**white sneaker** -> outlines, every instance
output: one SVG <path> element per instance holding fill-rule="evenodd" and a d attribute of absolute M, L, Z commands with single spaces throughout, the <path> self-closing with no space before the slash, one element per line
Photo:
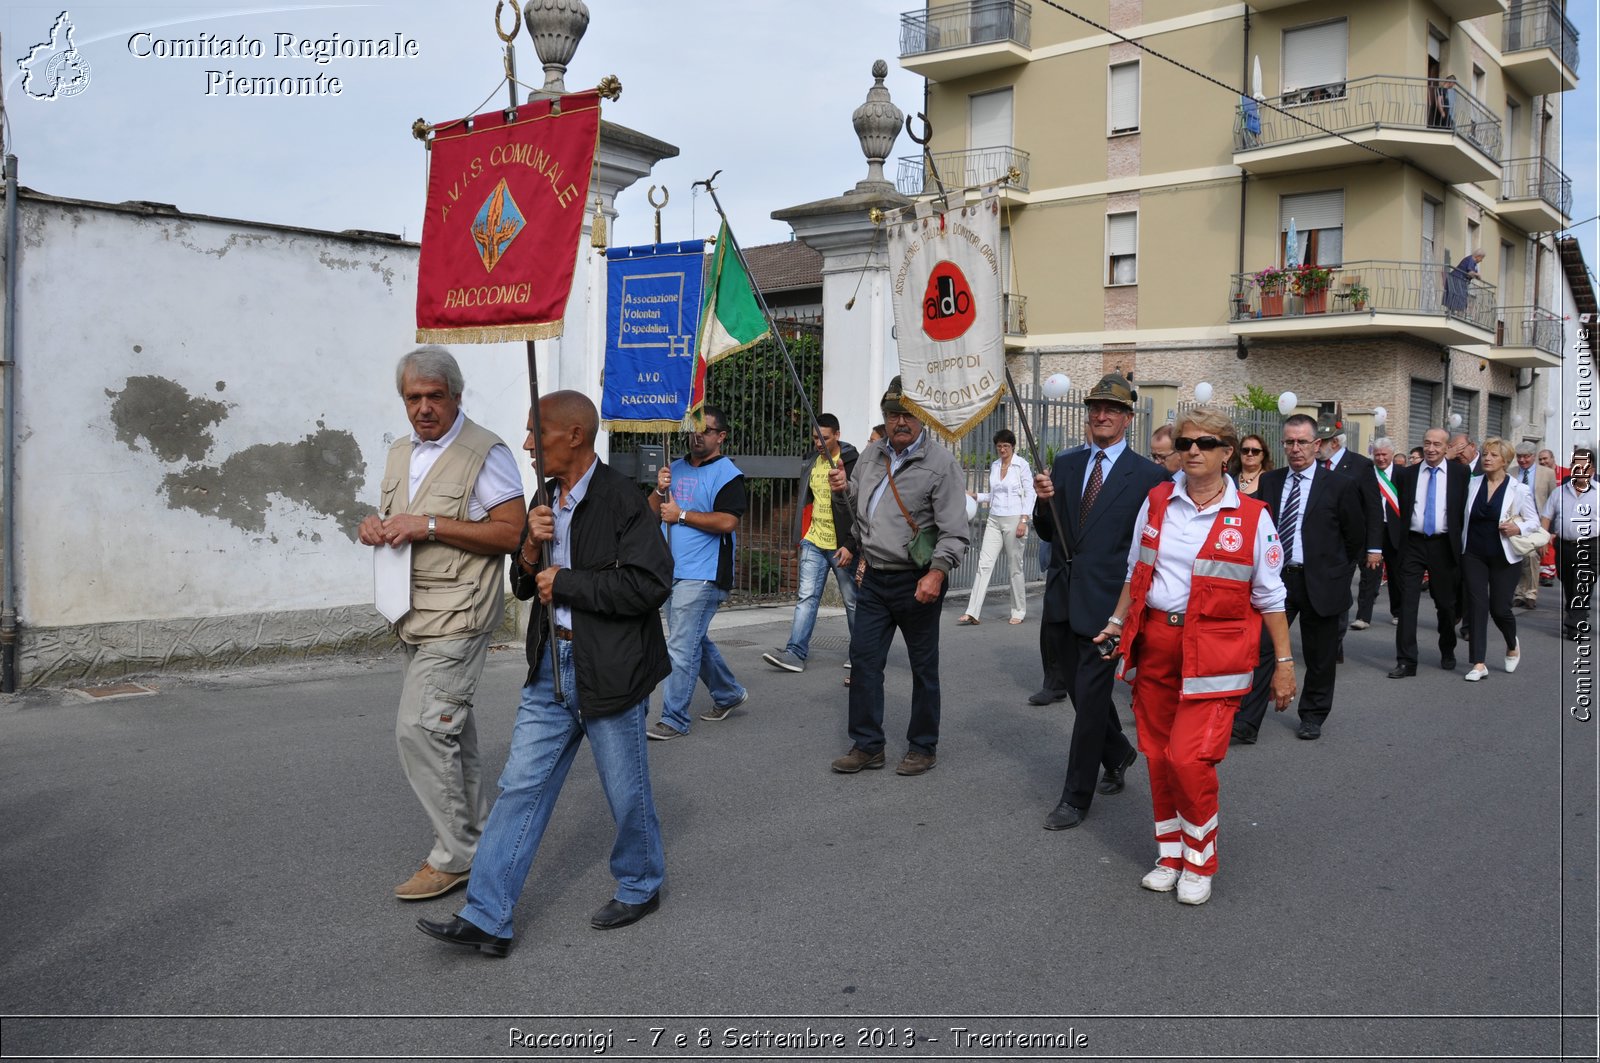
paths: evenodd
<path fill-rule="evenodd" d="M 1349 626 L 1351 630 L 1366 630 L 1370 625 L 1369 621 L 1358 619 L 1351 622 Z"/>
<path fill-rule="evenodd" d="M 1202 875 L 1192 871 L 1184 870 L 1177 885 L 1177 898 L 1180 903 L 1191 905 L 1197 905 L 1205 903 L 1211 895 L 1211 876 Z"/>
<path fill-rule="evenodd" d="M 1472 668 L 1463 677 L 1466 681 L 1473 682 L 1482 681 L 1488 674 L 1487 667 L 1480 665 Z"/>
<path fill-rule="evenodd" d="M 1141 879 L 1140 885 L 1145 889 L 1157 892 L 1169 892 L 1173 890 L 1179 879 L 1179 871 L 1164 865 L 1157 865 Z"/>
<path fill-rule="evenodd" d="M 1515 672 L 1520 663 L 1520 639 L 1516 644 L 1516 648 L 1513 652 L 1506 655 L 1504 665 L 1506 673 L 1511 673 Z"/>

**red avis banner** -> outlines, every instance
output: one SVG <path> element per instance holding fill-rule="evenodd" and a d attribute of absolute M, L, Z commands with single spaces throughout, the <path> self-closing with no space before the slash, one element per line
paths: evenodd
<path fill-rule="evenodd" d="M 559 337 L 572 280 L 599 131 L 599 93 L 591 91 L 519 104 L 514 122 L 499 110 L 435 127 L 419 262 L 416 335 L 419 342 L 494 342 Z"/>

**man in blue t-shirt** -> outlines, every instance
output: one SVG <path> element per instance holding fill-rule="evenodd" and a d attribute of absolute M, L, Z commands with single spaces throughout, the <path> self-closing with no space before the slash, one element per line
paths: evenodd
<path fill-rule="evenodd" d="M 689 710 L 697 678 L 704 681 L 712 697 L 712 709 L 700 715 L 703 720 L 720 721 L 749 698 L 707 633 L 713 616 L 732 588 L 735 530 L 748 504 L 743 474 L 720 450 L 728 438 L 727 418 L 721 409 L 708 404 L 703 409 L 703 429 L 690 435 L 689 453 L 660 471 L 656 490 L 649 496 L 650 507 L 659 514 L 674 557 L 674 585 L 667 607 L 668 649 L 673 671 L 663 684 L 662 718 L 648 729 L 650 739 L 669 740 L 689 733 Z"/>

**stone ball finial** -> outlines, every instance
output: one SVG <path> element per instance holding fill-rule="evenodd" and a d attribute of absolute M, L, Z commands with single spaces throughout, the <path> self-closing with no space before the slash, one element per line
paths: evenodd
<path fill-rule="evenodd" d="M 563 77 L 590 22 L 589 8 L 582 0 L 528 0 L 524 8 L 524 20 L 538 57 L 544 67 L 545 80 L 540 92 L 560 94 L 567 92 Z"/>
<path fill-rule="evenodd" d="M 887 62 L 881 59 L 874 62 L 871 71 L 876 83 L 868 90 L 865 102 L 852 113 L 852 124 L 869 164 L 868 176 L 856 185 L 856 191 L 894 191 L 894 185 L 885 178 L 883 165 L 900 133 L 904 120 L 904 114 L 892 101 L 884 82 L 889 70 Z"/>

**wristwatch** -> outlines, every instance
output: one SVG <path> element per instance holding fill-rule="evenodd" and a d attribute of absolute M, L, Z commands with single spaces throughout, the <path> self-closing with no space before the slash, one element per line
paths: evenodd
<path fill-rule="evenodd" d="M 679 525 L 686 525 L 686 519 L 689 511 L 684 510 L 680 510 L 680 513 L 676 523 Z"/>
<path fill-rule="evenodd" d="M 427 538 L 429 542 L 433 542 L 437 541 L 437 517 L 431 514 L 428 518 L 428 523 Z"/>

